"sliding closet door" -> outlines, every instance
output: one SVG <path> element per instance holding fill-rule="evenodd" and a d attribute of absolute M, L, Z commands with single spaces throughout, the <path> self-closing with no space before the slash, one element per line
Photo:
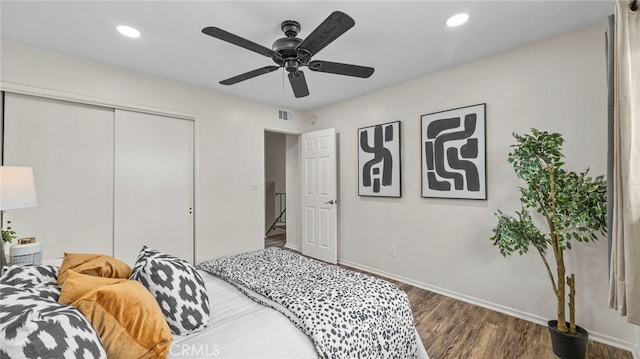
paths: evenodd
<path fill-rule="evenodd" d="M 10 220 L 19 237 L 35 236 L 37 241 L 43 243 L 43 259 L 60 258 L 64 252 L 97 253 L 112 254 L 113 176 L 114 110 L 106 108 L 16 94 L 6 93 L 4 113 L 4 164 L 8 166 L 27 166 L 33 168 L 38 207 L 6 211 L 5 220 Z"/>
<path fill-rule="evenodd" d="M 115 121 L 115 187 L 114 247 L 115 257 L 132 265 L 143 244 L 158 250 L 193 262 L 194 239 L 193 204 L 193 121 L 120 110 L 116 110 Z"/>

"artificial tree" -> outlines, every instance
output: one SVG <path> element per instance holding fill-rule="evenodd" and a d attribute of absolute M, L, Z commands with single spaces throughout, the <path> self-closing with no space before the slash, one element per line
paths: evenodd
<path fill-rule="evenodd" d="M 601 175 L 594 178 L 588 176 L 588 169 L 578 173 L 565 169 L 561 149 L 564 140 L 561 134 L 532 129 L 530 134 L 523 135 L 513 134 L 517 141 L 507 158 L 512 165 L 517 176 L 527 184 L 520 188 L 522 208 L 515 216 L 506 215 L 500 211 L 496 214 L 498 223 L 493 232 L 491 239 L 504 257 L 517 252 L 521 255 L 528 252 L 530 245 L 536 249 L 547 270 L 557 302 L 557 330 L 562 333 L 576 334 L 575 315 L 575 274 L 565 278 L 566 270 L 564 251 L 571 249 L 571 241 L 586 242 L 598 240 L 596 233 L 606 234 L 606 183 Z M 533 221 L 529 209 L 533 209 L 544 218 L 548 227 L 548 233 L 543 233 Z M 550 247 L 555 261 L 555 276 L 545 254 Z M 566 307 L 567 285 L 569 289 L 569 328 L 567 326 L 565 309 Z"/>

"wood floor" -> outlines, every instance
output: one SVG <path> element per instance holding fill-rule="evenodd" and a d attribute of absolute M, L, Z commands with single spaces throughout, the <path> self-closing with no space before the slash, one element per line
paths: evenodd
<path fill-rule="evenodd" d="M 338 266 L 362 272 L 385 279 L 395 284 L 407 293 L 412 309 L 417 330 L 431 359 L 558 359 L 553 353 L 547 327 L 461 301 L 400 282 L 343 265 Z M 587 351 L 587 359 L 633 359 L 632 354 L 628 351 L 589 340 Z M 269 237 L 266 244 L 277 246 L 279 237 Z"/>
<path fill-rule="evenodd" d="M 266 238 L 265 239 L 265 248 L 270 247 L 283 247 L 286 243 L 286 233 L 280 233 L 282 234 L 271 235 Z"/>
<path fill-rule="evenodd" d="M 554 359 L 547 327 L 536 324 L 487 309 L 385 278 L 396 284 L 407 293 L 411 304 L 417 329 L 431 359 Z M 589 340 L 587 355 L 587 359 L 633 359 L 630 352 Z"/>

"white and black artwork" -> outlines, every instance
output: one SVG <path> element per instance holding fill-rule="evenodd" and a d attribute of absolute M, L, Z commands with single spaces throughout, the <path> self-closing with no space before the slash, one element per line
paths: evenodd
<path fill-rule="evenodd" d="M 421 119 L 422 183 L 422 197 L 456 198 L 475 199 L 486 199 L 485 134 L 485 103 L 461 108 L 423 115 Z"/>
<path fill-rule="evenodd" d="M 358 160 L 359 182 L 358 195 L 363 196 L 401 197 L 401 178 L 400 135 L 400 122 L 398 121 L 358 129 Z"/>

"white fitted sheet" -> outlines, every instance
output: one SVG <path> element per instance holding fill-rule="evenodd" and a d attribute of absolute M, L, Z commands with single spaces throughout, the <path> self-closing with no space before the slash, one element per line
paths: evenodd
<path fill-rule="evenodd" d="M 282 314 L 275 310 L 255 302 L 230 284 L 221 279 L 203 271 L 199 271 L 208 289 L 210 309 L 210 323 L 204 331 L 185 336 L 174 336 L 174 340 L 168 357 L 172 359 L 185 358 L 276 359 L 309 359 L 318 357 L 311 340 Z M 418 359 L 428 359 L 428 355 L 418 336 Z"/>

